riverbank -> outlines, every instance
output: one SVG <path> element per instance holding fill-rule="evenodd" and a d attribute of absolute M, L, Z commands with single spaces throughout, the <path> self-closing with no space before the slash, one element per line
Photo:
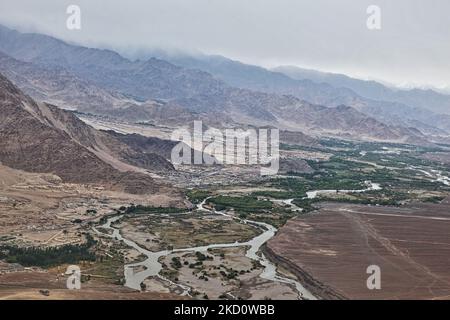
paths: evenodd
<path fill-rule="evenodd" d="M 112 223 L 119 221 L 123 216 L 115 216 L 107 219 L 106 223 L 101 226 L 102 229 L 112 231 L 112 234 L 108 233 L 104 235 L 110 238 L 123 242 L 130 247 L 136 250 L 141 254 L 147 257 L 144 261 L 124 265 L 125 286 L 137 290 L 141 290 L 143 282 L 148 278 L 155 277 L 171 286 L 177 286 L 183 289 L 182 295 L 189 295 L 197 288 L 192 288 L 178 282 L 174 282 L 161 274 L 163 267 L 161 263 L 161 259 L 173 254 L 195 252 L 206 254 L 211 250 L 242 247 L 247 248 L 244 256 L 258 264 L 263 268 L 258 277 L 263 279 L 293 287 L 298 293 L 298 299 L 315 299 L 314 295 L 304 288 L 302 284 L 296 280 L 284 277 L 277 272 L 275 265 L 260 252 L 261 247 L 274 236 L 277 230 L 276 228 L 266 223 L 242 219 L 200 205 L 197 210 L 208 214 L 212 213 L 218 217 L 226 217 L 232 220 L 236 220 L 243 224 L 250 225 L 258 229 L 262 232 L 249 241 L 229 243 L 215 243 L 210 245 L 159 251 L 153 252 L 143 248 L 133 241 L 129 239 L 124 238 L 119 229 L 112 226 Z M 94 229 L 98 234 L 102 234 L 98 229 Z"/>
<path fill-rule="evenodd" d="M 289 260 L 281 256 L 276 254 L 270 245 L 266 244 L 261 249 L 263 254 L 269 259 L 277 265 L 284 268 L 297 277 L 297 278 L 303 285 L 306 289 L 319 299 L 332 300 L 339 300 L 348 299 L 343 295 L 341 294 L 312 277 L 309 273 L 305 271 L 297 265 Z"/>

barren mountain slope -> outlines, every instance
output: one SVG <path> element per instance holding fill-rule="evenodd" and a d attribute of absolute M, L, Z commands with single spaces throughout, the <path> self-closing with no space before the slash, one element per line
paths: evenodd
<path fill-rule="evenodd" d="M 10 80 L 24 92 L 38 101 L 44 101 L 68 109 L 74 109 L 86 112 L 101 112 L 105 110 L 113 110 L 121 108 L 126 108 L 136 105 L 136 101 L 129 99 L 122 95 L 116 92 L 111 92 L 98 87 L 89 82 L 79 78 L 61 67 L 40 66 L 32 63 L 20 61 L 0 52 L 0 72 Z"/>
<path fill-rule="evenodd" d="M 37 34 L 24 34 L 0 26 L 0 49 L 17 59 L 39 65 L 44 68 L 60 67 L 98 87 L 108 91 L 115 91 L 139 101 L 158 100 L 161 105 L 167 104 L 181 107 L 188 112 L 182 115 L 183 119 L 195 118 L 213 122 L 215 126 L 221 122 L 225 125 L 230 123 L 229 119 L 238 124 L 265 125 L 272 125 L 293 131 L 311 130 L 315 133 L 343 135 L 353 138 L 363 138 L 380 140 L 399 141 L 422 144 L 425 139 L 420 133 L 395 125 L 387 125 L 369 116 L 360 117 L 354 121 L 355 110 L 351 108 L 345 109 L 341 108 L 336 112 L 331 108 L 327 110 L 320 106 L 310 105 L 310 114 L 300 113 L 302 121 L 297 114 L 302 103 L 298 97 L 307 98 L 307 91 L 296 96 L 269 93 L 234 87 L 204 71 L 183 68 L 157 58 L 131 61 L 110 50 L 104 50 L 73 45 L 48 36 Z M 158 113 L 158 109 L 164 111 L 164 107 L 145 109 L 144 105 L 128 107 L 126 112 L 120 112 L 122 117 L 127 117 L 128 110 L 133 121 L 140 120 L 152 120 L 152 115 Z M 110 115 L 117 112 L 116 108 L 109 113 L 107 109 L 104 114 Z M 335 119 L 330 113 L 339 117 Z"/>
<path fill-rule="evenodd" d="M 67 130 L 71 126 L 82 121 L 65 124 L 64 117 L 73 116 L 61 111 L 55 107 L 39 105 L 20 91 L 8 80 L 0 74 L 0 162 L 5 165 L 14 168 L 32 172 L 53 173 L 57 175 L 67 182 L 100 184 L 109 187 L 122 189 L 135 193 L 142 193 L 155 191 L 160 185 L 147 175 L 136 172 L 121 172 L 101 159 L 91 150 L 96 149 L 95 142 L 88 138 L 84 130 L 78 131 L 78 135 L 74 135 L 75 129 Z"/>

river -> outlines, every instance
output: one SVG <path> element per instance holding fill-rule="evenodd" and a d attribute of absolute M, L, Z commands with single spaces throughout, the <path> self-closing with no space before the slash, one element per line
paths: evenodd
<path fill-rule="evenodd" d="M 101 227 L 108 230 L 112 230 L 112 234 L 102 233 L 97 229 L 93 228 L 97 233 L 122 241 L 127 245 L 135 249 L 140 253 L 148 257 L 143 261 L 124 265 L 125 286 L 137 290 L 141 290 L 141 285 L 148 277 L 156 277 L 172 285 L 180 287 L 183 291 L 182 295 L 189 295 L 191 288 L 185 285 L 179 283 L 175 283 L 161 275 L 162 266 L 159 259 L 170 254 L 182 252 L 206 252 L 210 249 L 238 247 L 248 247 L 246 253 L 246 257 L 259 262 L 264 268 L 259 277 L 268 280 L 292 285 L 296 289 L 299 299 L 315 300 L 317 298 L 303 286 L 299 281 L 289 278 L 281 276 L 277 271 L 276 265 L 266 258 L 260 250 L 262 246 L 276 234 L 277 229 L 270 224 L 235 217 L 220 211 L 214 210 L 204 207 L 208 197 L 202 203 L 198 204 L 196 210 L 229 217 L 229 218 L 238 220 L 242 223 L 250 224 L 264 231 L 247 242 L 239 242 L 220 244 L 212 244 L 205 246 L 193 247 L 153 252 L 143 248 L 133 241 L 125 238 L 121 235 L 119 229 L 114 228 L 111 224 L 121 219 L 124 215 L 115 216 L 108 219 Z M 363 190 L 322 190 L 312 191 L 307 193 L 307 198 L 314 198 L 319 195 L 340 192 L 344 193 L 357 192 L 362 192 L 372 190 L 381 190 L 380 185 L 367 182 L 368 188 Z M 297 211 L 302 209 L 292 203 L 293 199 L 274 201 L 280 201 L 291 206 L 293 211 Z M 142 271 L 134 272 L 137 267 L 145 268 Z"/>

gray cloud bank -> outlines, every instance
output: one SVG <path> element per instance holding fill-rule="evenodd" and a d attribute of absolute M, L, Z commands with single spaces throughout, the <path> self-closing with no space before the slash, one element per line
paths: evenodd
<path fill-rule="evenodd" d="M 344 73 L 358 77 L 382 80 L 400 85 L 427 85 L 450 88 L 450 0 L 368 0 L 154 0 L 103 1 L 81 0 L 1 0 L 0 5 L 0 23 L 25 31 L 43 32 L 70 41 L 87 45 L 119 48 L 126 50 L 141 48 L 174 48 L 219 54 L 246 62 L 271 67 L 278 65 L 294 65 L 327 71 Z M 79 5 L 82 13 L 82 30 L 70 32 L 66 27 L 66 7 L 71 4 Z M 381 30 L 368 30 L 366 26 L 367 15 L 366 10 L 371 3 L 381 7 Z"/>

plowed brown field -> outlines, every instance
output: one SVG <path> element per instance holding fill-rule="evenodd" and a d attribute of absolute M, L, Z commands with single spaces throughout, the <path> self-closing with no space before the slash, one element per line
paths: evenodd
<path fill-rule="evenodd" d="M 418 204 L 400 208 L 339 204 L 324 204 L 318 212 L 302 216 L 289 221 L 267 245 L 267 251 L 298 274 L 315 293 L 325 298 L 373 299 L 450 299 L 450 198 L 439 204 Z M 366 283 L 368 276 L 366 270 L 369 265 L 378 265 L 381 269 L 381 290 L 368 290 Z"/>

